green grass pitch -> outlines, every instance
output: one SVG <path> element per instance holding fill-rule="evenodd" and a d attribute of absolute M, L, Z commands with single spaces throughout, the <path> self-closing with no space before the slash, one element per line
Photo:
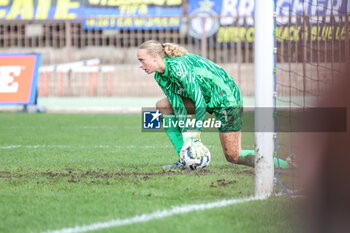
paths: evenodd
<path fill-rule="evenodd" d="M 165 133 L 151 133 L 141 132 L 141 115 L 91 114 L 36 114 L 0 113 L 0 232 L 40 232 L 119 219 L 123 219 L 160 210 L 169 209 L 173 206 L 206 203 L 226 199 L 249 197 L 254 194 L 254 169 L 248 167 L 235 165 L 226 162 L 220 146 L 218 133 L 208 132 L 202 134 L 202 140 L 212 153 L 212 161 L 207 170 L 196 171 L 161 169 L 162 165 L 170 164 L 178 159 Z M 272 197 L 267 200 L 249 202 L 201 211 L 196 211 L 141 223 L 99 230 L 94 232 L 208 232 L 264 232 L 268 233 L 279 232 L 294 232 L 296 228 L 296 201 L 286 197 Z M 244 133 L 242 139 L 243 149 L 254 149 L 254 133 Z"/>

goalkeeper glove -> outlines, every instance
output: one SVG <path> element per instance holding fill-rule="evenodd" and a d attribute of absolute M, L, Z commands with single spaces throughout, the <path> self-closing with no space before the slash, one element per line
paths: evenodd
<path fill-rule="evenodd" d="M 201 145 L 203 145 L 200 140 L 200 131 L 188 131 L 183 133 L 184 144 L 181 150 L 181 151 L 180 155 L 184 154 L 186 149 L 189 147 L 191 147 L 192 155 L 192 157 L 197 158 L 199 158 L 198 159 L 202 157 L 206 151 L 206 149 Z M 182 156 L 181 156 L 181 160 L 182 160 Z"/>
<path fill-rule="evenodd" d="M 206 153 L 207 153 L 208 149 L 203 145 L 201 141 L 198 141 L 194 143 L 191 148 L 192 148 L 192 157 L 199 159 Z"/>
<path fill-rule="evenodd" d="M 189 143 L 190 142 L 200 141 L 200 133 L 202 132 L 198 131 L 187 131 L 182 133 L 183 137 L 184 145 Z"/>

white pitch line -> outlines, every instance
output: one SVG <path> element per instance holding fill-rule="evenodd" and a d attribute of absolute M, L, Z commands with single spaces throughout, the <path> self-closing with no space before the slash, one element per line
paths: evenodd
<path fill-rule="evenodd" d="M 131 225 L 137 223 L 141 223 L 146 222 L 157 219 L 160 219 L 171 216 L 190 212 L 210 209 L 222 207 L 246 202 L 258 200 L 263 200 L 267 197 L 246 197 L 248 198 L 223 200 L 204 204 L 195 204 L 189 205 L 175 206 L 170 209 L 166 210 L 159 210 L 152 213 L 139 215 L 133 217 L 122 219 L 116 219 L 104 222 L 97 222 L 92 224 L 80 226 L 76 226 L 71 228 L 65 228 L 58 230 L 44 232 L 46 233 L 78 233 L 97 230 L 127 225 Z"/>

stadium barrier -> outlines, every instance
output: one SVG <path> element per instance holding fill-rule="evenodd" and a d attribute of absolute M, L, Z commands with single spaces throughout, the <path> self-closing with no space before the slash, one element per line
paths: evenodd
<path fill-rule="evenodd" d="M 241 89 L 244 96 L 254 96 L 254 25 L 252 16 L 223 17 L 219 16 L 213 17 L 208 16 L 202 20 L 215 20 L 225 22 L 225 25 L 220 25 L 215 34 L 205 39 L 197 38 L 190 35 L 190 23 L 191 17 L 179 17 L 182 23 L 180 28 L 172 28 L 145 30 L 141 29 L 86 29 L 83 25 L 84 19 L 66 20 L 4 20 L 0 26 L 0 50 L 4 53 L 42 53 L 42 64 L 46 66 L 91 59 L 92 55 L 99 60 L 101 65 L 114 66 L 114 72 L 61 72 L 54 71 L 40 72 L 39 89 L 39 95 L 48 96 L 158 96 L 163 95 L 153 80 L 139 69 L 136 55 L 138 45 L 146 40 L 155 39 L 164 42 L 171 42 L 179 44 L 185 47 L 191 52 L 204 56 L 222 66 L 234 79 Z M 321 92 L 327 85 L 325 74 L 322 70 L 335 69 L 338 63 L 342 63 L 342 57 L 349 59 L 349 35 L 348 14 L 340 16 L 328 15 L 317 16 L 299 15 L 289 17 L 279 17 L 279 23 L 276 29 L 279 71 L 278 76 L 279 87 L 277 91 L 278 96 L 293 95 L 293 96 L 316 95 Z M 317 75 L 317 82 L 311 78 Z M 297 85 L 290 89 L 290 83 Z M 328 20 L 332 17 L 338 20 Z"/>

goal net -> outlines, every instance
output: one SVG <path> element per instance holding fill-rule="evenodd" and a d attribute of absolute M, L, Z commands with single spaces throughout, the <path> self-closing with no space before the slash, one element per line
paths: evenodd
<path fill-rule="evenodd" d="M 317 132 L 318 129 L 307 129 L 299 128 L 297 115 L 304 110 L 321 106 L 320 100 L 323 94 L 337 82 L 339 67 L 350 60 L 349 40 L 350 12 L 350 3 L 346 0 L 330 0 L 326 1 L 314 0 L 286 0 L 282 1 L 274 0 L 274 46 L 275 72 L 274 76 L 276 113 L 275 114 L 275 124 L 277 135 L 275 139 L 275 156 L 288 160 L 292 166 L 300 166 L 300 156 L 308 155 L 299 155 L 296 141 L 301 134 Z M 275 185 L 275 190 L 283 189 L 291 194 L 299 189 L 298 184 L 298 170 L 290 169 L 282 172 L 278 169 L 275 173 L 275 181 L 281 185 Z"/>

